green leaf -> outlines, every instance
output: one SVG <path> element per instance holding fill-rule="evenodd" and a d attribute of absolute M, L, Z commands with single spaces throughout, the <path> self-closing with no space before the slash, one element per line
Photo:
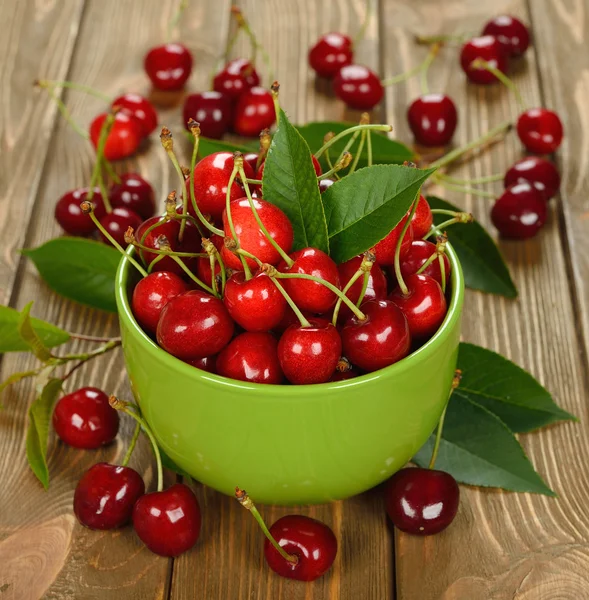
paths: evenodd
<path fill-rule="evenodd" d="M 518 294 L 507 267 L 494 241 L 480 224 L 476 221 L 469 224 L 457 224 L 448 229 L 449 240 L 460 260 L 465 279 L 465 285 L 469 288 L 512 298 L 516 298 Z M 427 199 L 432 209 L 440 208 L 450 210 L 460 211 L 462 210 L 441 199 L 433 196 L 428 196 Z M 450 217 L 444 215 L 434 215 L 434 223 L 439 224 Z"/>
<path fill-rule="evenodd" d="M 49 474 L 46 460 L 49 426 L 54 405 L 61 390 L 63 382 L 61 379 L 52 378 L 46 383 L 37 399 L 33 403 L 29 409 L 29 421 L 26 439 L 26 455 L 31 469 L 47 490 L 49 483 Z"/>
<path fill-rule="evenodd" d="M 248 141 L 242 144 L 236 144 L 219 140 L 200 137 L 198 153 L 201 158 L 217 152 L 226 151 L 232 152 L 239 151 L 244 154 L 252 152 L 258 152 L 259 148 L 259 143 L 257 140 L 253 141 Z M 192 144 L 193 142 L 193 137 L 189 132 L 185 132 L 188 134 Z"/>
<path fill-rule="evenodd" d="M 29 345 L 20 337 L 18 325 L 20 316 L 19 311 L 6 306 L 0 306 L 0 353 L 13 352 L 21 352 L 29 350 Z M 70 338 L 69 334 L 61 329 L 49 323 L 32 317 L 31 321 L 32 327 L 46 348 L 54 347 L 67 342 Z"/>
<path fill-rule="evenodd" d="M 361 169 L 335 183 L 322 193 L 329 236 L 330 254 L 336 263 L 341 263 L 371 248 L 388 234 L 401 220 L 414 200 L 422 184 L 434 170 L 429 168 L 424 170 L 396 165 L 377 165 Z"/>
<path fill-rule="evenodd" d="M 35 331 L 32 325 L 30 314 L 31 309 L 33 305 L 33 300 L 25 306 L 20 315 L 18 323 L 18 329 L 20 337 L 27 345 L 36 358 L 43 362 L 46 362 L 52 358 L 51 352 L 45 347 L 42 341 Z"/>
<path fill-rule="evenodd" d="M 449 473 L 458 481 L 471 485 L 502 488 L 510 491 L 539 493 L 551 496 L 555 496 L 532 466 L 519 443 L 509 429 L 499 418 L 483 407 L 461 396 L 453 395 L 448 406 L 438 455 L 435 467 Z M 424 467 L 428 465 L 431 457 L 435 437 L 433 434 L 413 459 L 416 464 Z"/>
<path fill-rule="evenodd" d="M 497 416 L 513 431 L 518 433 L 531 431 L 537 428 L 562 420 L 575 420 L 574 416 L 557 406 L 548 391 L 543 387 L 528 373 L 504 357 L 487 349 L 472 344 L 460 343 L 458 366 L 462 371 L 462 379 L 454 394 L 482 406 Z"/>
<path fill-rule="evenodd" d="M 185 478 L 191 479 L 191 475 L 178 466 L 176 464 L 161 448 L 159 448 L 162 465 L 165 469 L 169 470 L 178 474 Z"/>
<path fill-rule="evenodd" d="M 315 172 L 312 162 L 310 149 L 305 141 L 288 119 L 285 113 L 281 109 L 279 124 L 266 157 L 262 185 L 264 199 L 278 206 L 289 218 L 293 226 L 294 234 L 294 250 L 312 246 L 325 252 L 329 253 L 329 244 L 324 212 Z"/>
<path fill-rule="evenodd" d="M 88 306 L 116 313 L 115 293 L 114 292 L 116 271 L 121 258 L 120 253 L 114 248 L 105 244 L 82 238 L 63 237 L 51 240 L 37 248 L 21 251 L 34 262 L 41 276 L 54 291 L 67 298 Z"/>
<path fill-rule="evenodd" d="M 29 370 L 31 371 L 13 373 L 4 381 L 0 385 L 0 398 L 5 390 L 10 386 L 28 377 L 34 376 L 38 374 L 39 370 Z"/>

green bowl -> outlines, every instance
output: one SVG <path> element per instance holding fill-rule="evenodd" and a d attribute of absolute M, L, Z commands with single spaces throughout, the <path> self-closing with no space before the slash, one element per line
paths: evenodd
<path fill-rule="evenodd" d="M 125 360 L 133 391 L 147 421 L 161 446 L 173 461 L 197 480 L 225 494 L 233 494 L 235 486 L 244 487 L 256 502 L 285 505 L 321 503 L 353 496 L 379 484 L 408 462 L 434 430 L 447 399 L 457 360 L 464 291 L 463 273 L 455 253 L 448 244 L 447 251 L 452 267 L 452 282 L 448 313 L 438 332 L 424 345 L 403 360 L 382 370 L 346 381 L 304 386 L 250 384 L 214 375 L 188 365 L 159 348 L 139 327 L 130 309 L 128 294 L 137 279 L 136 272 L 125 256 L 121 261 L 116 278 L 116 294 Z"/>

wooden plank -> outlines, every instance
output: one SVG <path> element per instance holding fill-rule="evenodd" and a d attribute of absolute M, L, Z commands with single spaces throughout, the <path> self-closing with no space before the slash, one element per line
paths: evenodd
<path fill-rule="evenodd" d="M 205 515 L 202 541 L 195 550 L 175 560 L 171 597 L 175 600 L 191 600 L 196 597 L 223 600 L 228 599 L 327 599 L 356 600 L 360 598 L 390 599 L 393 593 L 392 542 L 386 522 L 381 493 L 376 490 L 347 501 L 313 507 L 290 508 L 262 507 L 261 511 L 270 524 L 283 515 L 295 512 L 318 518 L 332 527 L 339 541 L 339 551 L 333 569 L 320 580 L 309 584 L 282 579 L 271 572 L 263 558 L 263 535 L 253 520 L 236 501 L 202 488 L 199 493 Z M 272 1 L 247 0 L 239 3 L 246 15 L 251 17 L 253 26 L 273 60 L 276 77 L 281 84 L 281 103 L 293 121 L 358 119 L 358 113 L 347 113 L 341 103 L 333 98 L 327 82 L 317 82 L 307 63 L 307 51 L 320 35 L 331 30 L 353 33 L 361 22 L 365 3 L 360 0 L 350 0 L 334 3 L 321 3 L 310 0 Z M 364 41 L 357 48 L 357 61 L 379 69 L 377 20 L 373 18 Z M 236 46 L 236 55 L 248 56 L 247 44 Z M 246 487 L 248 482 L 235 482 Z"/>
<path fill-rule="evenodd" d="M 587 452 L 587 367 L 576 340 L 577 314 L 569 293 L 567 259 L 563 252 L 567 232 L 559 227 L 557 203 L 552 203 L 549 223 L 536 239 L 525 242 L 499 243 L 521 292 L 517 302 L 473 292 L 467 293 L 463 330 L 465 339 L 500 352 L 530 371 L 551 391 L 562 406 L 581 417 L 581 423 L 554 426 L 540 433 L 520 437 L 535 466 L 559 495 L 558 500 L 526 494 L 513 494 L 462 487 L 462 504 L 455 523 L 443 534 L 425 539 L 396 534 L 397 595 L 400 600 L 501 600 L 551 598 L 583 598 L 587 596 L 588 538 L 589 520 L 583 508 L 588 486 L 584 457 Z M 442 3 L 431 0 L 408 4 L 399 0 L 383 0 L 385 75 L 403 72 L 423 59 L 426 50 L 413 46 L 412 34 L 477 31 L 490 16 L 503 13 L 519 15 L 528 22 L 525 3 L 517 0 L 468 0 L 458 3 Z M 448 91 L 459 108 L 459 126 L 455 141 L 459 146 L 507 118 L 515 119 L 519 112 L 513 96 L 500 86 L 482 87 L 467 85 L 458 64 L 456 47 L 445 48 L 432 68 L 429 80 L 431 91 Z M 546 87 L 558 86 L 571 103 L 577 72 L 561 67 L 568 62 L 569 27 L 579 27 L 579 19 L 565 14 L 564 3 L 560 3 L 560 30 L 551 32 L 552 46 L 544 36 L 556 20 L 547 13 L 543 27 L 534 37 L 546 55 L 563 42 L 561 54 L 550 58 L 556 72 L 560 68 L 560 83 L 543 73 Z M 515 135 L 455 173 L 459 176 L 477 176 L 504 171 L 523 152 Z M 387 93 L 387 115 L 401 139 L 411 139 L 404 115 L 408 103 L 419 94 L 419 81 L 413 80 Z M 514 77 L 526 101 L 533 105 L 541 104 L 536 67 L 536 51 L 532 47 L 523 63 L 514 68 Z M 579 162 L 562 161 L 565 186 L 580 184 L 578 167 L 584 159 L 582 136 L 570 133 L 582 111 L 582 101 L 570 119 L 567 156 L 577 155 Z M 443 196 L 473 212 L 488 228 L 490 201 L 441 192 Z M 576 262 L 580 273 L 586 272 L 586 262 Z M 499 195 L 502 185 L 488 186 Z M 582 12 L 581 3 L 574 4 Z"/>
<path fill-rule="evenodd" d="M 27 468 L 24 448 L 27 406 L 33 398 L 32 385 L 26 383 L 8 391 L 4 397 L 5 410 L 0 411 L 0 473 L 4 482 L 0 493 L 0 588 L 10 598 L 109 599 L 116 597 L 135 599 L 167 599 L 171 561 L 151 554 L 129 528 L 119 532 L 98 533 L 86 530 L 77 524 L 71 510 L 73 490 L 82 473 L 99 460 L 116 461 L 122 458 L 132 427 L 126 418 L 116 443 L 100 451 L 86 452 L 69 449 L 51 437 L 49 463 L 52 480 L 49 492 L 44 492 Z M 143 56 L 149 47 L 164 40 L 166 24 L 177 6 L 176 0 L 154 3 L 130 3 L 113 0 L 88 2 L 70 75 L 72 80 L 95 87 L 112 96 L 124 91 L 148 92 L 148 83 L 143 70 Z M 93 155 L 90 144 L 78 138 L 61 120 L 51 139 L 49 158 L 41 182 L 35 210 L 27 237 L 28 245 L 35 246 L 61 233 L 53 218 L 54 203 L 66 190 L 88 183 Z M 117 335 L 116 317 L 77 306 L 51 293 L 38 277 L 32 265 L 28 262 L 14 297 L 14 306 L 21 307 L 30 299 L 37 299 L 34 313 L 71 331 L 97 335 Z M 208 72 L 225 39 L 228 7 L 227 3 L 196 3 L 183 17 L 180 34 L 196 55 L 196 66 L 191 85 L 201 87 L 206 84 Z M 97 360 L 77 372 L 68 383 L 68 391 L 88 384 L 125 397 L 131 397 L 119 352 Z M 156 134 L 138 158 L 119 165 L 121 170 L 138 169 L 148 177 L 162 202 L 175 180 Z M 85 126 L 105 107 L 97 99 L 72 92 L 65 97 L 75 119 Z M 147 444 L 142 440 L 130 463 L 144 475 L 148 489 L 154 484 L 153 460 Z M 31 367 L 32 362 L 27 355 L 6 355 L 0 378 Z M 181 125 L 177 107 L 182 95 L 175 95 L 175 105 L 160 111 L 160 119 L 181 132 Z M 89 346 L 74 342 L 67 348 L 78 352 Z M 26 37 L 20 40 L 21 48 L 29 41 Z"/>

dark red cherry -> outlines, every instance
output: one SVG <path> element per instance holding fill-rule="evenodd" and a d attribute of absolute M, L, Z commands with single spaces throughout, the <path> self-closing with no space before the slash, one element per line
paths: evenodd
<path fill-rule="evenodd" d="M 217 358 L 216 355 L 186 361 L 183 361 L 192 366 L 207 372 L 215 374 L 217 373 L 216 366 L 216 362 Z"/>
<path fill-rule="evenodd" d="M 338 98 L 345 102 L 346 105 L 354 109 L 366 111 L 370 110 L 376 106 L 381 100 L 384 93 L 384 89 L 377 75 L 366 66 L 354 64 L 350 64 L 340 69 L 333 80 L 333 89 Z"/>
<path fill-rule="evenodd" d="M 352 40 L 349 36 L 339 33 L 333 32 L 321 36 L 317 42 L 309 51 L 308 59 L 310 65 L 319 76 L 330 79 L 334 77 L 342 67 L 351 64 L 353 57 L 353 44 Z"/>
<path fill-rule="evenodd" d="M 387 295 L 387 280 L 382 270 L 377 264 L 373 264 L 370 273 L 363 301 L 385 299 Z M 340 277 L 340 284 L 343 289 L 361 265 L 364 256 L 357 256 L 337 266 Z M 346 295 L 352 302 L 356 303 L 360 296 L 363 286 L 363 275 L 351 286 Z M 346 317 L 352 314 L 352 313 L 345 303 L 341 303 L 339 315 L 342 317 Z"/>
<path fill-rule="evenodd" d="M 409 251 L 402 260 L 400 265 L 402 275 L 404 278 L 414 274 L 419 270 L 436 251 L 436 245 L 425 240 L 415 240 L 412 243 Z M 442 275 L 439 260 L 434 260 L 423 272 L 423 274 L 433 278 L 441 285 L 442 283 Z M 451 266 L 448 258 L 444 253 L 443 258 L 445 269 L 446 284 L 448 282 Z"/>
<path fill-rule="evenodd" d="M 335 382 L 348 380 L 357 377 L 361 374 L 359 370 L 355 368 L 346 371 L 342 371 L 336 370 L 333 376 L 328 380 L 331 382 Z"/>
<path fill-rule="evenodd" d="M 491 84 L 498 81 L 494 74 L 481 67 L 474 68 L 470 67 L 474 60 L 479 58 L 489 63 L 493 67 L 506 74 L 508 66 L 507 56 L 500 42 L 495 37 L 488 35 L 479 37 L 473 38 L 464 44 L 462 48 L 460 58 L 461 66 L 467 77 L 470 81 L 476 84 Z"/>
<path fill-rule="evenodd" d="M 111 107 L 113 108 L 118 107 L 123 111 L 135 118 L 141 127 L 141 136 L 144 138 L 150 135 L 157 128 L 158 122 L 157 113 L 154 107 L 149 100 L 138 94 L 132 93 L 127 93 L 113 100 Z"/>
<path fill-rule="evenodd" d="M 386 300 L 369 300 L 361 305 L 360 309 L 366 316 L 366 320 L 360 320 L 354 315 L 349 317 L 341 331 L 343 350 L 343 354 L 356 366 L 366 371 L 374 371 L 385 367 L 398 361 L 406 356 L 410 350 L 411 338 L 408 323 L 402 312 L 393 302 Z"/>
<path fill-rule="evenodd" d="M 232 101 L 236 101 L 244 92 L 254 87 L 259 86 L 260 80 L 258 73 L 250 61 L 243 58 L 237 58 L 228 62 L 223 69 L 213 78 L 213 89 L 217 92 L 225 93 Z"/>
<path fill-rule="evenodd" d="M 133 291 L 131 304 L 133 314 L 141 327 L 152 336 L 156 333 L 157 325 L 163 309 L 170 300 L 189 289 L 185 281 L 173 273 L 158 271 L 150 274 L 139 281 Z"/>
<path fill-rule="evenodd" d="M 264 554 L 269 567 L 282 577 L 303 581 L 314 581 L 323 575 L 331 568 L 337 553 L 337 540 L 332 530 L 322 522 L 302 515 L 288 515 L 279 519 L 270 527 L 269 531 L 278 544 L 282 548 L 289 554 L 297 557 L 296 564 L 285 559 L 274 547 L 267 538 L 264 543 Z"/>
<path fill-rule="evenodd" d="M 193 61 L 191 52 L 184 45 L 177 43 L 169 43 L 152 48 L 145 57 L 144 62 L 144 67 L 147 74 L 153 85 L 157 89 L 166 91 L 182 89 L 185 84 L 192 71 Z"/>
<path fill-rule="evenodd" d="M 526 182 L 530 183 L 537 189 L 542 192 L 547 200 L 551 198 L 557 193 L 560 186 L 560 175 L 555 164 L 548 160 L 537 156 L 527 156 L 515 162 L 505 174 L 504 183 L 505 189 L 516 183 Z"/>
<path fill-rule="evenodd" d="M 217 358 L 217 371 L 219 375 L 242 381 L 264 384 L 281 384 L 284 378 L 278 358 L 277 351 L 278 342 L 272 334 L 265 332 L 245 332 L 234 338 L 219 354 Z"/>
<path fill-rule="evenodd" d="M 123 526 L 131 520 L 133 509 L 136 502 L 145 492 L 144 482 L 138 472 L 128 467 L 114 465 L 102 462 L 94 465 L 85 473 L 76 486 L 73 502 L 74 513 L 81 524 L 91 529 L 100 530 L 109 530 Z"/>
<path fill-rule="evenodd" d="M 136 502 L 132 516 L 134 528 L 140 538 L 149 550 L 159 555 L 169 557 L 175 557 L 191 549 L 196 543 L 200 534 L 201 522 L 201 515 L 198 500 L 189 487 L 178 482 L 165 490 L 144 495 Z"/>
<path fill-rule="evenodd" d="M 248 163 L 251 168 L 253 173 L 257 173 L 257 166 L 258 154 L 253 152 L 251 152 L 243 155 L 244 163 Z"/>
<path fill-rule="evenodd" d="M 270 129 L 275 122 L 276 118 L 274 103 L 270 92 L 264 88 L 260 87 L 253 87 L 240 95 L 237 102 L 234 115 L 233 128 L 236 134 L 248 137 L 257 137 L 263 129 Z"/>
<path fill-rule="evenodd" d="M 377 243 L 373 249 L 376 259 L 377 264 L 382 265 L 393 265 L 397 245 L 406 222 L 408 218 L 407 214 L 384 239 Z M 414 237 L 412 225 L 409 225 L 401 243 L 400 257 L 403 258 L 409 250 Z"/>
<path fill-rule="evenodd" d="M 319 187 L 320 193 L 322 193 L 327 189 L 332 186 L 335 182 L 334 180 L 327 178 L 319 180 Z"/>
<path fill-rule="evenodd" d="M 443 146 L 449 144 L 456 130 L 458 116 L 456 106 L 450 97 L 444 94 L 430 93 L 419 97 L 411 103 L 407 112 L 408 123 L 417 143 L 426 146 Z"/>
<path fill-rule="evenodd" d="M 554 153 L 561 144 L 563 137 L 563 126 L 561 120 L 555 112 L 544 108 L 533 108 L 525 111 L 519 116 L 517 124 L 517 130 L 518 136 L 523 144 L 529 152 L 540 154 L 547 154 Z"/>
<path fill-rule="evenodd" d="M 429 204 L 424 196 L 421 194 L 419 200 L 411 221 L 414 239 L 421 239 L 429 232 L 433 223 L 433 216 Z"/>
<path fill-rule="evenodd" d="M 455 517 L 458 509 L 460 495 L 458 486 L 454 478 L 446 472 L 431 469 L 415 468 L 405 468 L 397 472 L 388 482 L 385 494 L 386 502 L 386 508 L 389 518 L 398 529 L 411 534 L 424 536 L 439 533 L 451 524 Z"/>
<path fill-rule="evenodd" d="M 196 269 L 196 273 L 199 279 L 212 287 L 212 275 L 210 263 L 210 257 L 201 257 L 197 258 Z M 213 233 L 209 238 L 213 243 L 219 252 L 222 250 L 224 242 L 224 238 Z M 220 267 L 218 261 L 215 261 L 215 276 L 220 275 Z"/>
<path fill-rule="evenodd" d="M 524 54 L 529 45 L 529 32 L 527 27 L 517 18 L 507 15 L 500 15 L 487 22 L 482 32 L 483 35 L 490 35 L 495 37 L 502 46 L 506 54 L 512 58 L 516 58 Z"/>
<path fill-rule="evenodd" d="M 215 91 L 206 91 L 187 96 L 183 109 L 183 122 L 186 129 L 189 130 L 188 121 L 191 118 L 198 122 L 200 127 L 201 135 L 208 138 L 219 139 L 229 130 L 232 118 L 232 113 L 231 100 L 229 96 L 223 93 Z"/>
<path fill-rule="evenodd" d="M 119 423 L 119 417 L 117 411 L 110 406 L 108 396 L 101 390 L 91 387 L 84 387 L 64 396 L 57 402 L 53 414 L 53 426 L 60 439 L 68 445 L 76 448 L 93 449 L 112 442 L 118 433 Z"/>
<path fill-rule="evenodd" d="M 514 185 L 507 189 L 495 203 L 491 211 L 491 220 L 503 238 L 522 239 L 533 237 L 544 226 L 547 216 L 547 204 L 542 192 L 525 181 Z"/>
<path fill-rule="evenodd" d="M 287 307 L 286 301 L 272 280 L 265 273 L 258 273 L 247 281 L 243 272 L 237 271 L 227 281 L 225 289 L 224 302 L 231 317 L 242 327 L 247 331 L 254 332 L 262 332 L 272 330 L 281 322 Z"/>
<path fill-rule="evenodd" d="M 122 207 L 129 209 L 140 215 L 143 219 L 147 219 L 154 215 L 155 209 L 154 191 L 149 182 L 140 175 L 136 173 L 126 173 L 120 176 L 121 183 L 114 183 L 109 192 L 109 198 L 113 208 Z"/>
<path fill-rule="evenodd" d="M 191 290 L 175 297 L 166 304 L 161 314 L 157 329 L 157 341 L 162 348 L 174 356 L 183 360 L 191 360 L 216 354 L 226 346 L 233 336 L 234 324 L 222 301 L 198 290 Z"/>
<path fill-rule="evenodd" d="M 339 359 L 341 355 L 342 345 L 340 336 L 337 329 L 330 323 L 312 318 L 308 320 L 312 327 L 303 327 L 299 324 L 290 326 L 281 336 L 278 346 L 278 357 L 285 376 L 292 384 L 314 384 L 327 382 L 335 371 Z"/>
<path fill-rule="evenodd" d="M 124 238 L 126 230 L 131 226 L 136 231 L 142 223 L 142 217 L 130 209 L 123 207 L 117 207 L 100 219 L 100 223 L 119 245 L 126 247 L 127 245 Z M 111 243 L 101 232 L 99 237 L 106 243 Z"/>
<path fill-rule="evenodd" d="M 90 216 L 81 211 L 80 204 L 86 200 L 89 189 L 85 187 L 73 190 L 63 195 L 58 201 L 55 208 L 55 218 L 58 223 L 67 234 L 75 236 L 84 236 L 89 235 L 96 231 L 96 227 Z M 106 213 L 106 211 L 100 190 L 96 187 L 92 201 L 94 206 L 94 214 L 100 220 Z"/>
<path fill-rule="evenodd" d="M 119 160 L 130 156 L 136 152 L 142 139 L 142 125 L 137 119 L 129 114 L 121 111 L 116 114 L 113 126 L 107 138 L 104 149 L 104 156 L 107 160 L 112 161 Z M 104 122 L 107 116 L 105 112 L 95 118 L 91 123 L 89 132 L 90 138 L 95 148 L 97 148 L 101 130 Z"/>

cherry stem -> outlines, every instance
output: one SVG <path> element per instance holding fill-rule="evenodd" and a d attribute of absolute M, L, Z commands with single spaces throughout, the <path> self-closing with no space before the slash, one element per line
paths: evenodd
<path fill-rule="evenodd" d="M 133 435 L 126 453 L 120 466 L 126 467 L 130 460 L 132 454 L 134 450 L 141 431 L 141 427 L 140 423 L 136 423 Z"/>
<path fill-rule="evenodd" d="M 458 215 L 460 213 L 457 211 L 445 209 L 431 209 L 431 213 L 433 214 L 437 214 L 453 216 L 454 217 Z"/>
<path fill-rule="evenodd" d="M 216 295 L 213 289 L 200 280 L 185 264 L 183 261 L 172 253 L 169 253 L 170 258 L 172 258 L 182 269 L 189 277 L 193 281 L 209 293 L 214 296 Z"/>
<path fill-rule="evenodd" d="M 458 212 L 455 217 L 444 222 L 436 226 L 436 228 L 429 231 L 423 238 L 423 240 L 426 240 L 438 230 L 441 231 L 450 226 L 457 223 L 464 223 L 462 224 L 473 222 L 474 218 L 472 214 L 464 212 Z"/>
<path fill-rule="evenodd" d="M 71 377 L 74 372 L 84 364 L 90 360 L 104 354 L 121 345 L 121 338 L 115 338 L 106 343 L 105 345 L 90 353 L 74 355 L 67 355 L 63 357 L 56 357 L 60 360 L 64 361 L 64 363 L 73 360 L 79 360 L 79 362 L 69 371 L 62 377 L 62 381 L 65 381 Z"/>
<path fill-rule="evenodd" d="M 457 34 L 453 35 L 443 34 L 442 35 L 424 36 L 415 35 L 414 41 L 419 45 L 430 45 L 435 43 L 439 43 L 443 44 L 447 42 L 455 41 L 459 43 L 463 43 L 473 36 L 475 34 Z"/>
<path fill-rule="evenodd" d="M 434 176 L 433 178 L 436 183 L 441 186 L 449 190 L 481 197 L 493 199 L 497 196 L 491 192 L 489 192 L 468 186 L 462 186 L 451 183 L 444 179 Z"/>
<path fill-rule="evenodd" d="M 148 266 L 148 273 L 150 274 L 152 273 L 154 268 L 159 262 L 165 258 L 165 253 L 162 252 L 162 253 L 155 257 L 152 261 Z"/>
<path fill-rule="evenodd" d="M 431 459 L 428 468 L 433 469 L 436 461 L 439 449 L 446 411 L 453 392 L 459 385 L 463 373 L 458 369 L 456 369 L 452 382 L 451 388 L 446 405 L 445 406 L 439 421 L 436 433 L 436 437 Z"/>
<path fill-rule="evenodd" d="M 349 128 L 332 137 L 315 153 L 315 157 L 318 159 L 326 150 L 328 148 L 341 139 L 346 136 L 356 132 L 365 130 L 389 132 L 392 131 L 392 126 L 381 124 L 372 124 L 369 123 L 365 124 L 360 124 Z"/>
<path fill-rule="evenodd" d="M 325 159 L 330 171 L 334 172 L 333 173 L 333 175 L 338 181 L 340 178 L 338 174 L 334 169 L 334 166 L 331 160 L 329 149 L 327 149 L 325 153 Z"/>
<path fill-rule="evenodd" d="M 92 87 L 82 84 L 70 81 L 40 80 L 36 83 L 39 87 L 46 88 L 50 87 L 53 88 L 66 88 L 80 91 L 95 97 L 109 104 L 113 101 L 109 96 Z"/>
<path fill-rule="evenodd" d="M 370 271 L 374 263 L 374 254 L 367 252 L 364 257 L 358 269 L 352 276 L 342 291 L 342 295 L 346 296 L 348 291 L 361 276 L 364 276 L 364 282 L 362 291 L 356 304 L 356 307 L 359 307 L 364 296 L 370 274 Z M 336 327 L 342 300 L 341 296 L 337 301 L 334 310 L 332 320 L 332 324 Z"/>
<path fill-rule="evenodd" d="M 259 169 L 261 165 L 264 161 L 266 157 L 272 141 L 272 137 L 270 134 L 270 130 L 266 128 L 260 132 L 259 138 L 260 142 L 260 147 L 257 158 L 256 163 L 256 174 Z M 275 109 L 276 111 L 276 104 Z"/>
<path fill-rule="evenodd" d="M 422 69 L 420 75 L 420 81 L 421 93 L 426 96 L 429 92 L 429 89 L 427 79 L 427 75 L 429 68 L 437 55 L 441 47 L 441 43 L 434 43 L 430 48 L 428 54 L 422 64 Z"/>
<path fill-rule="evenodd" d="M 134 246 L 140 250 L 151 253 L 160 255 L 169 256 L 176 256 L 182 258 L 204 258 L 209 255 L 205 253 L 200 253 L 180 252 L 163 250 L 155 248 L 151 248 L 144 245 L 136 241 L 131 242 Z"/>
<path fill-rule="evenodd" d="M 476 58 L 469 66 L 470 69 L 482 69 L 486 70 L 492 74 L 513 93 L 519 106 L 522 110 L 526 110 L 526 105 L 515 83 L 500 70 L 481 58 Z"/>
<path fill-rule="evenodd" d="M 441 275 L 441 287 L 444 294 L 445 294 L 446 290 L 446 269 L 445 262 L 443 259 L 442 253 L 441 252 L 438 256 L 439 263 Z"/>
<path fill-rule="evenodd" d="M 108 174 L 108 175 L 115 183 L 120 184 L 121 180 L 119 176 L 114 169 L 111 163 L 103 156 L 102 159 L 103 164 Z"/>
<path fill-rule="evenodd" d="M 239 152 L 234 152 L 234 166 L 228 183 L 226 195 L 226 210 L 225 210 L 227 221 L 229 225 L 232 238 L 236 245 L 236 249 L 240 249 L 240 244 L 235 229 L 231 211 L 231 189 L 236 177 L 243 168 L 243 155 Z M 239 255 L 244 271 L 246 280 L 251 279 L 251 272 L 246 260 L 243 255 Z M 245 181 L 243 185 L 247 187 L 247 183 Z"/>
<path fill-rule="evenodd" d="M 356 150 L 355 157 L 351 166 L 349 170 L 348 175 L 354 173 L 356 169 L 364 147 L 366 140 L 366 136 L 370 133 L 365 130 L 361 132 L 360 141 Z"/>
<path fill-rule="evenodd" d="M 350 152 L 344 151 L 340 160 L 326 172 L 321 174 L 317 179 L 320 180 L 327 178 L 348 167 L 352 159 L 352 155 Z M 358 161 L 359 155 L 361 154 L 357 154 L 352 168 L 354 168 Z M 360 153 L 362 150 L 362 145 L 360 145 L 358 151 Z M 363 139 L 366 134 L 363 131 L 362 133 Z M 354 172 L 351 168 L 349 173 Z"/>
<path fill-rule="evenodd" d="M 171 20 L 169 21 L 167 29 L 167 37 L 168 44 L 172 39 L 174 31 L 178 24 L 183 13 L 188 5 L 188 0 L 181 0 L 181 1 Z"/>
<path fill-rule="evenodd" d="M 287 292 L 279 281 L 273 276 L 269 277 L 273 282 L 279 291 L 283 296 L 299 320 L 300 323 L 303 328 L 307 328 L 312 327 L 311 323 L 309 322 L 300 310 Z"/>
<path fill-rule="evenodd" d="M 268 80 L 273 80 L 272 67 L 269 55 L 264 48 L 258 41 L 248 22 L 239 8 L 234 5 L 231 10 L 236 19 L 239 28 L 243 30 L 249 38 L 252 52 L 251 59 L 251 63 L 255 65 L 257 52 L 260 51 L 267 73 Z"/>
<path fill-rule="evenodd" d="M 253 515 L 266 537 L 284 559 L 289 562 L 296 565 L 298 562 L 298 558 L 296 555 L 292 555 L 286 552 L 276 541 L 270 532 L 253 502 L 246 492 L 237 487 L 235 489 L 235 496 L 241 505 Z"/>
<path fill-rule="evenodd" d="M 224 263 L 215 245 L 207 238 L 202 238 L 202 245 L 206 252 L 210 258 L 210 265 L 212 273 L 212 287 L 216 290 L 217 288 L 214 270 L 215 261 L 219 264 L 221 279 L 221 297 L 224 293 L 226 281 L 226 272 Z"/>
<path fill-rule="evenodd" d="M 365 4 L 365 8 L 364 17 L 360 28 L 354 37 L 352 41 L 352 47 L 355 48 L 359 42 L 363 39 L 365 35 L 367 30 L 368 24 L 372 15 L 372 7 L 371 0 L 366 0 Z"/>
<path fill-rule="evenodd" d="M 491 183 L 499 181 L 503 181 L 504 177 L 504 173 L 499 173 L 487 176 L 477 178 L 467 179 L 462 179 L 450 176 L 444 173 L 437 172 L 435 176 L 436 178 L 441 179 L 453 184 L 461 185 L 478 184 Z"/>
<path fill-rule="evenodd" d="M 438 236 L 438 241 L 436 245 L 436 251 L 431 254 L 431 255 L 424 263 L 416 272 L 417 276 L 422 273 L 440 256 L 445 253 L 445 246 L 447 242 L 447 236 L 443 235 Z"/>
<path fill-rule="evenodd" d="M 397 280 L 403 296 L 406 296 L 410 293 L 404 281 L 400 266 L 400 253 L 404 237 L 410 225 L 420 199 L 420 189 L 412 205 L 411 210 L 406 220 L 395 249 L 394 262 L 394 269 Z"/>
<path fill-rule="evenodd" d="M 81 128 L 81 127 L 73 118 L 70 112 L 63 101 L 55 93 L 52 87 L 45 85 L 46 81 L 36 81 L 35 84 L 46 90 L 48 94 L 56 104 L 62 116 L 80 137 L 87 140 L 89 139 L 89 134 Z"/>
<path fill-rule="evenodd" d="M 372 133 L 370 130 L 367 133 L 367 166 L 372 166 L 373 162 L 372 141 L 371 139 Z"/>
<path fill-rule="evenodd" d="M 184 175 L 174 152 L 173 145 L 173 140 L 171 132 L 167 127 L 163 127 L 160 136 L 161 144 L 168 155 L 178 175 L 180 184 L 180 188 L 182 195 L 182 214 L 183 216 L 187 214 L 188 204 L 188 197 L 186 191 L 186 183 Z M 178 238 L 180 242 L 183 240 L 184 233 L 186 225 L 186 221 L 184 219 L 181 223 Z"/>
<path fill-rule="evenodd" d="M 246 178 L 245 180 L 248 184 L 253 185 L 260 185 L 262 184 L 262 180 L 261 180 Z"/>
<path fill-rule="evenodd" d="M 276 124 L 278 128 L 280 121 L 280 110 L 281 112 L 279 101 L 279 90 L 280 86 L 278 82 L 274 81 L 271 87 L 271 93 L 273 101 L 275 111 L 276 119 Z"/>
<path fill-rule="evenodd" d="M 429 51 L 425 58 L 421 63 L 405 72 L 395 76 L 382 80 L 381 85 L 386 86 L 393 85 L 407 80 L 416 75 L 420 74 L 421 78 L 421 88 L 423 94 L 427 94 L 427 71 L 440 50 L 441 44 L 437 43 L 433 43 L 430 47 Z"/>
<path fill-rule="evenodd" d="M 89 191 L 86 197 L 87 201 L 91 202 L 93 198 L 96 184 L 98 183 L 103 197 L 103 202 L 108 213 L 112 213 L 112 207 L 108 197 L 108 193 L 105 188 L 102 176 L 102 166 L 104 158 L 104 150 L 108 136 L 115 121 L 115 113 L 111 112 L 107 116 L 104 121 L 101 128 L 96 153 L 96 159 L 91 178 Z"/>
<path fill-rule="evenodd" d="M 121 339 L 119 338 L 109 338 L 98 336 L 94 336 L 68 332 L 71 339 L 91 342 L 100 343 L 107 343 L 116 339 Z"/>

